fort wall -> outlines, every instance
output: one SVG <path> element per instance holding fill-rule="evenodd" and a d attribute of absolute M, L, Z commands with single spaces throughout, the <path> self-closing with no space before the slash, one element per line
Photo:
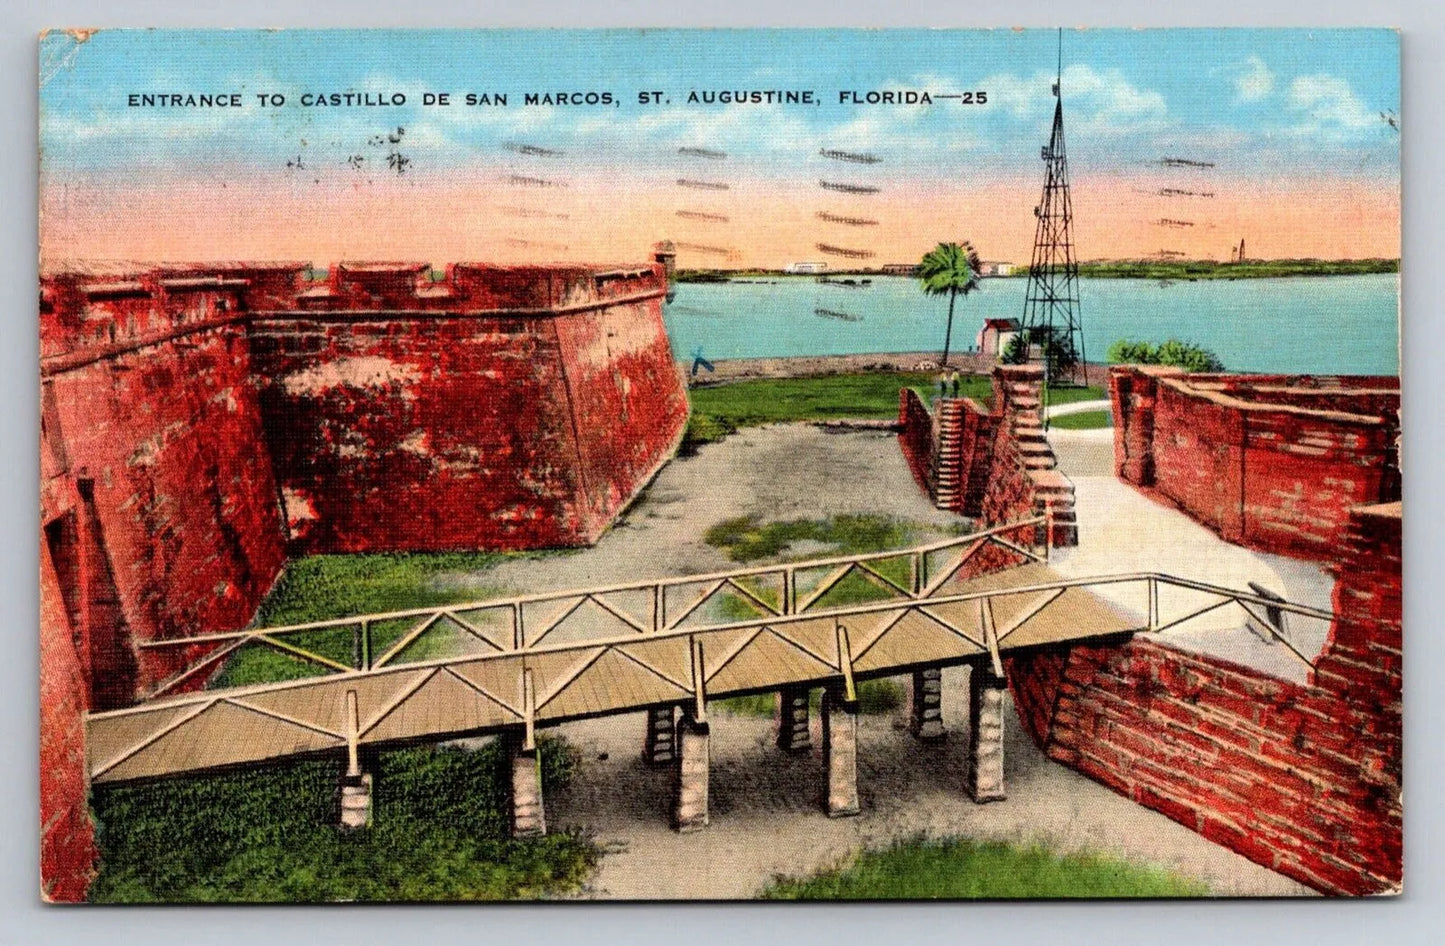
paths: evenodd
<path fill-rule="evenodd" d="M 1115 474 L 1125 481 L 1149 489 L 1232 542 L 1264 551 L 1321 561 L 1332 560 L 1353 506 L 1399 500 L 1399 379 L 1382 377 L 1315 377 L 1187 374 L 1172 368 L 1118 365 L 1110 371 L 1110 393 L 1115 421 Z"/>
<path fill-rule="evenodd" d="M 41 452 L 43 884 L 53 899 L 76 899 L 83 892 L 94 853 L 83 774 L 81 712 L 125 705 L 204 655 L 205 647 L 145 648 L 143 642 L 238 629 L 250 619 L 292 552 L 527 548 L 591 543 L 672 453 L 687 421 L 686 393 L 670 353 L 660 311 L 666 282 L 660 263 L 631 268 L 450 266 L 439 280 L 422 264 L 337 265 L 318 281 L 300 264 L 163 267 L 140 272 L 55 274 L 41 282 L 42 439 Z"/>
<path fill-rule="evenodd" d="M 1073 485 L 1057 470 L 1055 457 L 1043 433 L 1041 414 L 1042 367 L 1006 365 L 993 368 L 993 391 L 989 410 L 968 398 L 937 398 L 928 406 L 911 387 L 900 390 L 899 444 L 915 477 L 939 508 L 952 510 L 990 526 L 1046 515 L 1052 532 L 1047 539 L 1054 547 L 1078 544 Z"/>
<path fill-rule="evenodd" d="M 1069 649 L 1016 657 L 1008 661 L 1008 675 L 1021 721 L 1048 755 L 1254 861 L 1329 894 L 1366 894 L 1398 891 L 1402 876 L 1402 774 L 1400 505 L 1396 503 L 1351 509 L 1345 530 L 1333 605 L 1337 617 L 1308 684 L 1289 683 L 1215 657 L 1185 652 L 1141 635 L 1122 647 Z"/>

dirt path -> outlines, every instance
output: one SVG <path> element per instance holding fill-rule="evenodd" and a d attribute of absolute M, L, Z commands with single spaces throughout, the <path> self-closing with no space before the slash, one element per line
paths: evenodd
<path fill-rule="evenodd" d="M 1247 549 L 1230 543 L 1181 512 L 1117 479 L 1113 474 L 1113 431 L 1108 429 L 1071 431 L 1054 429 L 1049 435 L 1062 471 L 1075 483 L 1079 546 L 1055 551 L 1050 566 L 1070 577 L 1153 570 L 1246 591 L 1253 581 L 1293 602 L 1327 610 L 1332 607 L 1333 578 L 1317 564 Z M 1175 647 L 1216 655 L 1297 683 L 1308 680 L 1308 668 L 1283 647 L 1247 629 L 1246 614 L 1235 606 L 1206 614 L 1161 635 Z M 1310 657 L 1320 653 L 1330 629 L 1326 621 L 1290 616 L 1285 625 L 1292 642 Z M 1212 602 L 1210 597 L 1168 588 L 1160 596 L 1161 618 L 1166 622 Z M 1143 616 L 1138 589 L 1121 590 L 1098 589 L 1098 593 Z"/>
<path fill-rule="evenodd" d="M 663 469 L 649 487 L 594 547 L 570 554 L 533 560 L 512 560 L 471 579 L 478 587 L 519 592 L 589 587 L 649 577 L 704 573 L 738 566 L 702 539 L 708 528 L 731 518 L 754 515 L 764 522 L 864 513 L 887 516 L 925 526 L 923 540 L 943 536 L 960 521 L 957 516 L 936 510 L 915 484 L 892 433 L 864 430 L 826 430 L 806 424 L 780 424 L 749 428 L 701 449 L 696 456 L 674 460 Z"/>
<path fill-rule="evenodd" d="M 646 767 L 640 757 L 645 718 L 640 714 L 568 724 L 559 730 L 583 753 L 582 771 L 570 787 L 548 802 L 552 826 L 581 825 L 592 831 L 606 853 L 584 896 L 621 899 L 753 897 L 777 875 L 805 875 L 842 862 L 858 850 L 920 835 L 1041 843 L 1058 852 L 1088 850 L 1165 868 L 1205 882 L 1219 895 L 1309 895 L 1307 888 L 1252 862 L 1046 758 L 1024 734 L 1011 710 L 1006 715 L 1007 801 L 975 805 L 964 792 L 967 668 L 944 671 L 944 718 L 950 734 L 942 744 L 922 745 L 906 732 L 902 711 L 892 717 L 864 717 L 860 726 L 859 784 L 863 810 L 859 818 L 829 819 L 820 810 L 821 769 L 819 720 L 813 718 L 813 752 L 794 756 L 773 748 L 771 721 L 712 712 L 711 825 L 699 834 L 679 835 L 668 828 L 671 772 Z"/>
<path fill-rule="evenodd" d="M 551 827 L 583 826 L 608 850 L 586 896 L 623 899 L 752 897 L 777 874 L 803 875 L 839 862 L 861 847 L 883 845 L 922 833 L 1044 843 L 1059 851 L 1088 849 L 1165 867 L 1205 881 L 1219 894 L 1297 895 L 1307 890 L 1047 759 L 1023 734 L 1011 712 L 1007 716 L 1009 800 L 977 806 L 963 794 L 967 670 L 959 667 L 944 672 L 944 713 L 951 735 L 942 745 L 920 746 L 905 732 L 902 717 L 864 717 L 860 729 L 861 817 L 832 820 L 819 812 L 820 759 L 817 753 L 789 756 L 772 747 L 770 720 L 712 713 L 712 826 L 686 837 L 669 830 L 671 773 L 647 768 L 640 758 L 645 719 L 640 713 L 567 724 L 558 730 L 583 753 L 583 768 L 572 786 L 548 801 Z M 892 434 L 869 431 L 832 431 L 796 424 L 750 428 L 667 466 L 634 506 L 595 547 L 564 556 L 512 561 L 468 579 L 480 587 L 537 590 L 582 587 L 656 575 L 696 573 L 729 567 L 724 554 L 701 539 L 708 526 L 745 514 L 769 521 L 859 513 L 884 514 L 946 532 L 959 519 L 935 509 L 914 483 Z M 821 744 L 814 718 L 814 746 Z"/>

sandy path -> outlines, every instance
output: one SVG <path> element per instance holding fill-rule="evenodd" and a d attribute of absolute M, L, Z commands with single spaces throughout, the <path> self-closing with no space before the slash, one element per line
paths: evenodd
<path fill-rule="evenodd" d="M 748 428 L 720 442 L 704 446 L 696 456 L 671 461 L 594 547 L 569 555 L 506 562 L 472 579 L 480 587 L 525 592 L 590 587 L 650 577 L 705 573 L 737 567 L 720 550 L 703 542 L 707 528 L 734 517 L 755 515 L 764 522 L 864 513 L 883 515 L 936 528 L 940 537 L 960 521 L 957 516 L 935 509 L 913 481 L 894 434 L 880 431 L 824 429 L 807 424 L 780 424 Z"/>
<path fill-rule="evenodd" d="M 805 874 L 838 862 L 857 849 L 923 833 L 1046 843 L 1058 850 L 1096 850 L 1181 871 L 1225 894 L 1299 894 L 1305 889 L 1047 759 L 1024 735 L 1011 711 L 1006 717 L 1010 797 L 1006 802 L 977 806 L 963 794 L 967 669 L 944 672 L 944 713 L 951 737 L 940 745 L 920 746 L 905 732 L 902 718 L 865 717 L 860 728 L 861 817 L 831 820 L 819 811 L 820 759 L 817 753 L 790 757 L 772 747 L 770 721 L 712 712 L 712 826 L 686 837 L 670 831 L 671 773 L 647 768 L 639 759 L 645 718 L 639 713 L 567 724 L 558 730 L 583 753 L 583 766 L 572 786 L 547 801 L 552 828 L 576 825 L 592 831 L 607 852 L 585 895 L 610 898 L 750 898 L 776 874 Z M 805 424 L 751 428 L 667 466 L 623 518 L 593 548 L 564 556 L 512 561 L 469 579 L 480 587 L 540 590 L 590 586 L 649 576 L 696 573 L 729 567 L 725 556 L 701 540 L 709 525 L 744 514 L 770 521 L 864 512 L 888 515 L 946 530 L 958 517 L 935 510 L 913 481 L 892 434 L 869 431 L 827 431 Z M 821 743 L 814 718 L 814 745 Z"/>
<path fill-rule="evenodd" d="M 1112 429 L 1072 431 L 1054 429 L 1049 435 L 1062 471 L 1075 483 L 1079 546 L 1055 551 L 1049 564 L 1068 577 L 1147 571 L 1156 571 L 1245 591 L 1253 581 L 1293 602 L 1327 610 L 1332 607 L 1333 578 L 1315 563 L 1255 551 L 1231 544 L 1179 511 L 1114 478 Z M 1160 638 L 1182 649 L 1210 653 L 1298 683 L 1306 681 L 1309 669 L 1282 645 L 1268 642 L 1246 628 L 1246 615 L 1236 606 L 1210 613 L 1162 634 Z M 1327 621 L 1288 615 L 1285 625 L 1293 643 L 1309 656 L 1319 654 L 1329 633 Z M 1161 620 L 1182 616 L 1216 599 L 1168 588 L 1160 594 Z M 1143 607 L 1139 590 L 1098 591 L 1142 617 Z"/>
<path fill-rule="evenodd" d="M 902 711 L 893 717 L 864 717 L 860 726 L 859 782 L 863 813 L 856 818 L 830 819 L 820 810 L 821 770 L 819 719 L 813 718 L 813 752 L 795 756 L 774 749 L 770 720 L 712 712 L 711 826 L 697 834 L 679 835 L 668 828 L 672 773 L 646 767 L 639 758 L 645 719 L 639 714 L 569 724 L 559 729 L 583 754 L 582 771 L 571 786 L 549 801 L 549 822 L 555 827 L 578 825 L 593 831 L 606 853 L 584 896 L 623 899 L 752 897 L 776 875 L 804 875 L 844 861 L 855 851 L 922 834 L 1043 843 L 1058 852 L 1088 850 L 1169 869 L 1204 881 L 1222 895 L 1307 895 L 1307 888 L 1254 863 L 1046 758 L 1024 734 L 1011 710 L 1005 715 L 1008 800 L 979 806 L 963 793 L 966 743 L 966 667 L 945 670 L 944 713 L 950 736 L 941 744 L 922 745 L 906 733 Z"/>

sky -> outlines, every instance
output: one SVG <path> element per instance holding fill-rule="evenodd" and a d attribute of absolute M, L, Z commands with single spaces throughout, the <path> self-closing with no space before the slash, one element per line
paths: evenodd
<path fill-rule="evenodd" d="M 851 266 L 913 261 L 939 241 L 968 239 L 990 260 L 1028 262 L 1052 116 L 1060 34 L 1052 30 L 286 31 L 51 32 L 40 41 L 41 255 L 47 266 L 73 260 L 396 259 L 623 262 L 647 259 L 656 240 L 673 239 L 681 266 L 780 266 L 805 259 Z M 1162 252 L 1225 260 L 1242 238 L 1250 258 L 1398 256 L 1399 248 L 1399 131 L 1399 39 L 1392 30 L 1065 30 L 1062 34 L 1062 92 L 1079 258 L 1136 258 Z M 811 92 L 801 104 L 689 104 L 690 92 Z M 130 97 L 156 94 L 239 96 L 240 107 L 144 106 Z M 929 92 L 933 102 L 855 104 L 870 93 Z M 308 104 L 348 93 L 388 103 L 381 105 Z M 581 96 L 575 104 L 525 104 L 527 94 Z M 507 105 L 467 104 L 466 95 L 507 96 Z M 823 150 L 870 156 L 871 164 L 828 158 Z M 1213 166 L 1164 165 L 1166 156 Z"/>

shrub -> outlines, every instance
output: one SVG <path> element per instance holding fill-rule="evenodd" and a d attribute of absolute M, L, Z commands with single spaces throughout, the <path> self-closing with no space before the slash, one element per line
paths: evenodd
<path fill-rule="evenodd" d="M 1213 351 L 1196 344 L 1172 338 L 1158 345 L 1144 341 L 1116 340 L 1109 348 L 1106 356 L 1109 363 L 1124 364 L 1148 364 L 1175 367 L 1192 372 L 1219 372 L 1225 370 L 1222 361 Z"/>

